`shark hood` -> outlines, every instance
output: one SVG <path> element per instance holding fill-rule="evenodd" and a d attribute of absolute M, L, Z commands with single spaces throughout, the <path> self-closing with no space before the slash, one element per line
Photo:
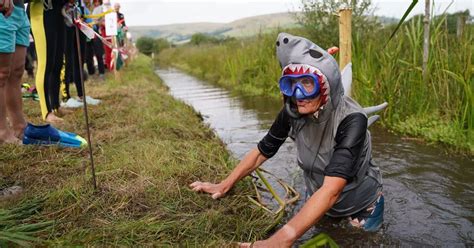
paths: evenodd
<path fill-rule="evenodd" d="M 312 73 L 323 79 L 319 82 L 321 91 L 320 96 L 323 104 L 315 114 L 316 117 L 328 114 L 336 108 L 344 94 L 344 90 L 341 81 L 341 74 L 336 60 L 328 52 L 309 40 L 305 38 L 291 35 L 287 33 L 279 33 L 276 43 L 276 51 L 279 62 L 282 69 L 282 76 L 289 75 L 296 75 Z"/>

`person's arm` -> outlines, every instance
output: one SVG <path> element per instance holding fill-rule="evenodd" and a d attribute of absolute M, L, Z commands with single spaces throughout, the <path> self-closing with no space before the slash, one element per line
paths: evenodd
<path fill-rule="evenodd" d="M 347 182 L 344 178 L 334 177 L 325 176 L 323 186 L 315 192 L 307 201 L 299 212 L 286 224 L 274 234 L 269 239 L 253 243 L 241 243 L 239 247 L 289 247 L 311 227 L 321 219 L 330 208 L 334 205 Z"/>
<path fill-rule="evenodd" d="M 336 143 L 335 149 L 328 165 L 325 169 L 325 175 L 323 184 L 308 200 L 300 211 L 284 226 L 267 240 L 259 241 L 255 242 L 251 247 L 290 247 L 292 243 L 300 237 L 312 226 L 320 220 L 329 209 L 335 204 L 346 184 L 354 177 L 358 170 L 357 165 L 357 158 L 363 149 L 367 132 L 367 117 L 360 113 L 355 113 L 348 116 L 339 124 L 335 139 Z M 240 247 L 250 247 L 251 243 L 242 243 Z"/>
<path fill-rule="evenodd" d="M 211 194 L 212 198 L 216 199 L 225 195 L 239 180 L 248 175 L 261 165 L 265 161 L 273 156 L 284 142 L 288 135 L 290 128 L 289 118 L 284 110 L 281 110 L 266 136 L 261 140 L 256 148 L 251 150 L 239 163 L 229 176 L 221 182 L 217 184 L 197 181 L 189 185 L 194 191 L 201 192 L 205 192 Z"/>

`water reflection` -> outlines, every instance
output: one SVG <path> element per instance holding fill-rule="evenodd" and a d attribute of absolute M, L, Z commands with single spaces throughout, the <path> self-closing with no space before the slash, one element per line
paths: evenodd
<path fill-rule="evenodd" d="M 322 231 L 329 234 L 341 246 L 364 246 L 375 245 L 418 246 L 422 245 L 437 246 L 474 246 L 474 185 L 474 161 L 468 158 L 448 156 L 443 150 L 402 139 L 376 127 L 371 129 L 373 140 L 373 159 L 379 165 L 384 177 L 385 211 L 385 220 L 383 230 L 376 234 L 366 233 L 346 227 L 344 222 L 326 218 L 306 233 L 301 242 L 315 234 Z M 254 97 L 234 96 L 222 89 L 198 80 L 176 70 L 156 70 L 159 75 L 169 87 L 172 95 L 192 106 L 203 115 L 205 119 L 227 145 L 230 151 L 239 159 L 250 149 L 255 147 L 257 143 L 266 133 L 281 107 L 281 102 L 263 97 Z M 300 192 L 305 192 L 300 170 L 295 163 L 295 149 L 292 142 L 287 140 L 280 149 L 276 156 L 265 163 L 264 167 L 290 183 Z M 302 204 L 301 200 L 297 207 L 291 211 L 298 211 Z"/>

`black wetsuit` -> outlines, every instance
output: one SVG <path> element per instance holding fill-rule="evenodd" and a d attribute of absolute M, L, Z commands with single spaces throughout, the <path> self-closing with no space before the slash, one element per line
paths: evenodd
<path fill-rule="evenodd" d="M 42 7 L 43 11 L 42 22 L 35 24 L 34 20 L 29 21 L 32 23 L 32 30 L 35 41 L 36 51 L 38 62 L 38 69 L 36 73 L 36 82 L 40 97 L 40 102 L 42 113 L 42 117 L 46 118 L 47 114 L 52 112 L 60 107 L 59 95 L 60 89 L 60 74 L 63 63 L 63 58 L 65 41 L 64 22 L 61 10 L 66 1 L 64 0 L 54 0 L 49 8 L 44 8 L 43 4 L 36 4 L 37 7 Z M 34 35 L 36 34 L 42 34 L 44 30 L 45 44 Z M 43 27 L 36 29 L 36 31 L 34 26 L 38 24 Z M 30 9 L 31 2 L 28 8 L 28 13 L 31 17 Z M 47 50 L 44 57 L 42 51 Z M 42 87 L 38 87 L 38 83 L 42 84 Z M 39 66 L 44 64 L 44 67 Z"/>

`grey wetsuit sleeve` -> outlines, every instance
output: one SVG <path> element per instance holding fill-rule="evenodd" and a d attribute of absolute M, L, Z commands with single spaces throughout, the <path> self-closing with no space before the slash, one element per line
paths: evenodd
<path fill-rule="evenodd" d="M 346 179 L 349 183 L 358 172 L 357 163 L 358 159 L 364 146 L 367 132 L 367 117 L 361 113 L 352 113 L 344 118 L 344 120 L 339 124 L 335 138 L 336 144 L 334 148 L 334 151 L 329 164 L 325 169 L 325 175 L 328 176 L 340 177 Z"/>
<path fill-rule="evenodd" d="M 280 147 L 285 141 L 288 136 L 290 129 L 290 118 L 284 109 L 282 109 L 275 120 L 267 134 L 264 137 L 258 144 L 257 146 L 259 150 L 266 158 L 270 158 L 276 154 Z"/>

